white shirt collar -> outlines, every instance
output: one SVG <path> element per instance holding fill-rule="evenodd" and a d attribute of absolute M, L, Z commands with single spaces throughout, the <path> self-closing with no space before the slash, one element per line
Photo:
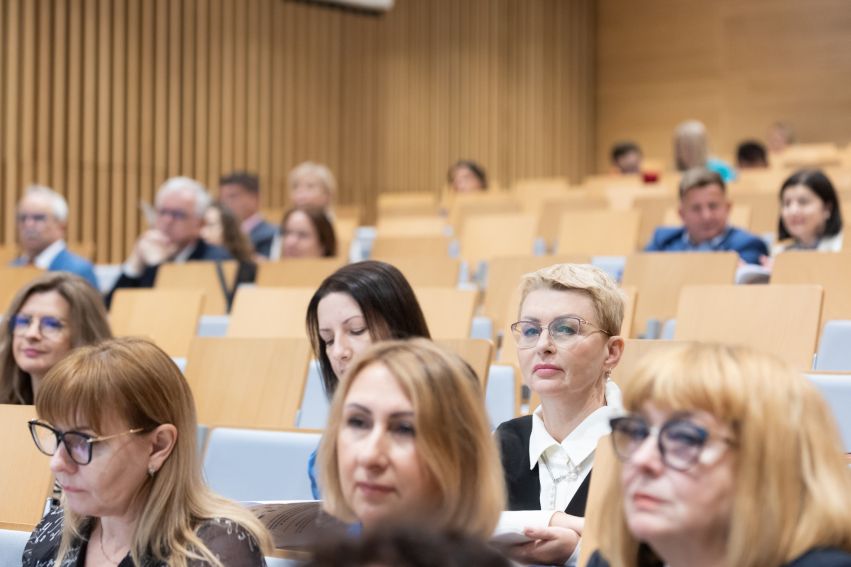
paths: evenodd
<path fill-rule="evenodd" d="M 63 238 L 55 241 L 47 247 L 39 254 L 37 255 L 33 261 L 33 265 L 38 268 L 45 270 L 47 270 L 56 257 L 66 248 L 66 244 Z"/>
<path fill-rule="evenodd" d="M 530 470 L 534 468 L 542 455 L 551 447 L 561 445 L 573 463 L 582 463 L 594 452 L 600 438 L 610 433 L 609 419 L 618 411 L 622 411 L 622 400 L 621 393 L 617 385 L 612 380 L 607 380 L 605 387 L 605 393 L 606 405 L 599 408 L 586 417 L 560 444 L 547 431 L 542 418 L 542 409 L 540 405 L 533 413 L 533 421 L 529 447 Z"/>
<path fill-rule="evenodd" d="M 199 241 L 196 240 L 179 251 L 174 257 L 172 261 L 176 263 L 181 263 L 186 262 L 195 250 Z"/>

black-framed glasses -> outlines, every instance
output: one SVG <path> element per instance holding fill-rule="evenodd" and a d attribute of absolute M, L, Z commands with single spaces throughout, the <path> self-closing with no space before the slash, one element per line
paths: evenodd
<path fill-rule="evenodd" d="M 158 208 L 156 211 L 157 215 L 161 217 L 169 217 L 176 221 L 183 221 L 189 218 L 189 213 L 180 209 Z"/>
<path fill-rule="evenodd" d="M 518 348 L 523 349 L 533 348 L 537 345 L 544 328 L 547 329 L 549 337 L 557 346 L 566 346 L 580 337 L 599 332 L 611 336 L 608 332 L 593 325 L 586 320 L 576 316 L 563 316 L 553 320 L 546 327 L 536 322 L 523 320 L 513 323 L 510 327 Z M 594 330 L 583 333 L 584 326 Z"/>
<path fill-rule="evenodd" d="M 50 338 L 55 338 L 59 336 L 66 326 L 64 322 L 58 318 L 52 316 L 36 317 L 31 315 L 17 314 L 12 317 L 9 322 L 10 329 L 13 335 L 20 336 L 24 335 L 30 328 L 34 320 L 37 320 L 39 332 L 45 337 Z"/>
<path fill-rule="evenodd" d="M 73 431 L 62 432 L 43 422 L 35 419 L 28 422 L 28 426 L 32 437 L 37 448 L 46 455 L 53 456 L 59 448 L 60 443 L 64 443 L 66 451 L 74 462 L 80 465 L 86 465 L 90 463 L 92 458 L 92 447 L 96 443 L 130 434 L 134 434 L 144 431 L 144 428 L 138 428 L 112 435 L 100 437 L 81 432 Z"/>
<path fill-rule="evenodd" d="M 717 437 L 726 443 L 709 446 L 708 441 L 713 437 L 708 430 L 683 417 L 670 419 L 660 426 L 650 426 L 644 418 L 636 415 L 628 415 L 612 418 L 610 422 L 612 432 L 611 437 L 615 452 L 621 461 L 628 461 L 651 435 L 656 436 L 659 451 L 663 463 L 670 468 L 680 471 L 686 471 L 699 462 L 710 464 L 719 458 L 723 451 L 732 440 L 725 437 Z"/>

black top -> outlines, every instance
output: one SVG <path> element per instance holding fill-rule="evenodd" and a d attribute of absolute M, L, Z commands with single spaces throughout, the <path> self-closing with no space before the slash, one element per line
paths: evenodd
<path fill-rule="evenodd" d="M 789 563 L 780 567 L 851 567 L 851 553 L 835 548 L 818 548 L 809 551 Z M 586 567 L 609 567 L 609 563 L 602 557 L 599 551 L 595 551 L 590 558 Z M 639 567 L 648 567 L 652 565 L 661 565 L 662 563 L 658 561 L 654 563 L 639 561 Z"/>
<path fill-rule="evenodd" d="M 26 545 L 22 558 L 22 567 L 84 567 L 89 536 L 93 528 L 93 523 L 89 522 L 83 526 L 81 539 L 74 541 L 62 564 L 55 563 L 62 535 L 63 513 L 62 508 L 56 508 L 43 518 L 32 534 Z M 265 567 L 266 563 L 262 551 L 253 536 L 241 526 L 228 519 L 213 519 L 202 522 L 195 530 L 198 536 L 223 564 L 229 567 Z M 141 567 L 168 567 L 166 563 L 156 561 L 149 557 L 143 557 Z M 136 567 L 129 554 L 119 563 L 118 567 Z M 206 567 L 210 565 L 207 561 L 190 560 L 188 564 L 192 567 Z"/>
<path fill-rule="evenodd" d="M 525 510 L 540 510 L 540 494 L 541 490 L 538 463 L 530 469 L 529 446 L 533 420 L 531 414 L 504 422 L 496 430 L 497 439 L 500 445 L 500 454 L 505 478 L 508 501 L 507 509 L 512 511 Z M 591 475 L 590 471 L 565 509 L 565 513 L 584 518 Z"/>

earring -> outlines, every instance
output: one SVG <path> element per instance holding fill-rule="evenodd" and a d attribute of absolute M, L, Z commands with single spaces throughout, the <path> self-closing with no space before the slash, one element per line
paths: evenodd
<path fill-rule="evenodd" d="M 153 465 L 151 465 L 148 467 L 148 471 L 149 477 L 153 478 L 154 476 L 157 471 L 156 467 Z"/>

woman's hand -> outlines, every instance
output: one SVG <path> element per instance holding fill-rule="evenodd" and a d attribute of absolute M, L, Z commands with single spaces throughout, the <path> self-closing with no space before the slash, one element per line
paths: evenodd
<path fill-rule="evenodd" d="M 584 527 L 584 518 L 576 516 L 569 515 L 563 512 L 555 512 L 550 519 L 549 527 L 556 527 L 567 528 L 577 532 L 581 537 Z"/>
<path fill-rule="evenodd" d="M 524 535 L 534 540 L 530 542 L 509 547 L 506 552 L 513 560 L 527 564 L 550 565 L 562 565 L 570 558 L 580 539 L 579 533 L 573 529 L 555 526 L 541 528 L 528 528 L 524 529 Z M 562 516 L 570 517 L 563 513 Z"/>

